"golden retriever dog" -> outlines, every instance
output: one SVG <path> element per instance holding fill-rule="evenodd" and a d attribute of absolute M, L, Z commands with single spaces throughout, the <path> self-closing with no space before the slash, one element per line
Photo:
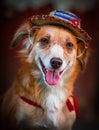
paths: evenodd
<path fill-rule="evenodd" d="M 1 114 L 2 120 L 8 124 L 11 129 L 26 130 L 42 129 L 59 130 L 71 130 L 73 124 L 75 120 L 75 118 L 79 118 L 78 105 L 76 97 L 73 94 L 74 82 L 76 78 L 80 71 L 84 69 L 87 61 L 89 47 L 88 44 L 91 39 L 89 35 L 85 31 L 80 28 L 80 23 L 79 18 L 75 15 L 69 12 L 58 10 L 50 13 L 50 15 L 36 15 L 31 17 L 19 28 L 14 36 L 13 41 L 12 48 L 21 43 L 23 46 L 22 50 L 19 51 L 19 55 L 22 62 L 22 66 L 17 75 L 15 80 L 12 85 L 2 97 Z"/>

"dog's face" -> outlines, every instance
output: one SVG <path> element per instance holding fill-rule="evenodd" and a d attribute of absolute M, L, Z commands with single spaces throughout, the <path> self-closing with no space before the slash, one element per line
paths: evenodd
<path fill-rule="evenodd" d="M 26 42 L 28 49 L 32 44 L 31 50 L 28 55 L 26 60 L 28 63 L 34 65 L 35 63 L 38 69 L 34 75 L 36 75 L 38 71 L 40 77 L 42 77 L 46 85 L 47 84 L 49 86 L 54 86 L 62 83 L 62 78 L 66 77 L 66 73 L 69 69 L 70 73 L 72 73 L 72 69 L 75 65 L 76 63 L 76 59 L 78 51 L 77 39 L 76 38 L 71 32 L 61 27 L 50 25 L 45 25 L 36 30 L 34 34 L 33 32 L 33 36 L 27 38 Z"/>
<path fill-rule="evenodd" d="M 77 49 L 76 38 L 68 31 L 62 28 L 59 28 L 54 26 L 50 26 L 46 25 L 47 26 L 43 26 L 38 32 L 35 38 L 33 50 L 31 52 L 28 58 L 28 62 L 32 63 L 33 62 L 33 58 L 35 58 L 36 63 L 40 70 L 43 76 L 45 82 L 49 85 L 56 85 L 60 82 L 62 74 L 71 67 L 74 63 L 76 59 Z"/>

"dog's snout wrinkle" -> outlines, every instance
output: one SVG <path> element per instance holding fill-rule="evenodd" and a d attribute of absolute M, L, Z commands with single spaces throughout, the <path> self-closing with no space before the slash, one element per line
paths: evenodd
<path fill-rule="evenodd" d="M 62 59 L 54 57 L 54 59 L 53 57 L 50 61 L 51 65 L 53 68 L 53 69 L 57 69 L 61 67 L 63 62 Z"/>

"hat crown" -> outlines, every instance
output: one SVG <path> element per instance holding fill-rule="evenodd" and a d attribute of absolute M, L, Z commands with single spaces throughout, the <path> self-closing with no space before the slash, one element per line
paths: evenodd
<path fill-rule="evenodd" d="M 63 25 L 63 26 L 68 28 L 69 29 L 73 32 L 75 36 L 81 39 L 82 39 L 83 42 L 88 43 L 90 43 L 88 42 L 92 39 L 91 38 L 86 31 L 83 30 L 80 25 L 80 19 L 74 14 L 68 11 L 59 10 L 55 10 L 51 12 L 50 11 L 49 15 L 33 15 L 33 16 L 28 18 L 28 20 L 31 24 L 32 26 L 37 25 L 35 26 L 40 26 L 50 24 L 58 24 Z"/>
<path fill-rule="evenodd" d="M 70 12 L 66 11 L 58 10 L 54 10 L 56 11 L 52 11 L 49 15 L 55 17 L 59 19 L 61 19 L 65 21 L 70 23 L 71 24 L 75 27 L 80 28 L 80 20 L 77 16 Z"/>

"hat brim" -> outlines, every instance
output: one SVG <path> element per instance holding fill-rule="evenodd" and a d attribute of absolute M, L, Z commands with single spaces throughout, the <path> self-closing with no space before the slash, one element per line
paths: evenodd
<path fill-rule="evenodd" d="M 50 16 L 49 18 L 49 15 L 43 15 L 43 19 L 42 20 L 39 16 L 39 19 L 35 19 L 32 17 L 28 19 L 29 21 L 30 22 L 34 25 L 39 26 L 51 24 L 61 25 L 65 27 L 71 31 L 74 35 L 80 39 L 83 39 L 81 40 L 87 44 L 90 42 L 91 38 L 86 31 L 81 28 L 76 27 L 74 26 L 70 23 L 69 22 L 62 19 L 60 19 L 56 17 Z"/>

